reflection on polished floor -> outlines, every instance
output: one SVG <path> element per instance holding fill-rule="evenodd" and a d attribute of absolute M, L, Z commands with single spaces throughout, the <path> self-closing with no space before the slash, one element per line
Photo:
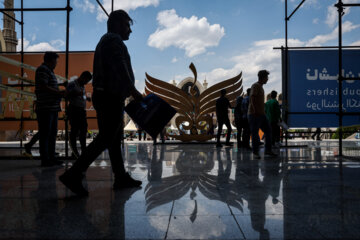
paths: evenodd
<path fill-rule="evenodd" d="M 112 176 L 107 153 L 103 153 L 90 168 L 84 183 L 89 191 L 89 197 L 77 198 L 58 181 L 58 176 L 62 174 L 66 167 L 41 168 L 39 160 L 0 160 L 0 239 L 15 238 L 86 239 L 90 238 L 127 239 L 330 239 L 360 239 L 360 233 L 360 142 L 352 141 L 344 142 L 344 154 L 353 158 L 337 158 L 337 142 L 323 141 L 321 142 L 292 142 L 292 147 L 277 149 L 280 157 L 272 158 L 263 157 L 259 161 L 253 158 L 251 151 L 238 149 L 235 143 L 233 147 L 216 148 L 213 144 L 166 144 L 153 146 L 151 142 L 125 143 L 124 150 L 127 168 L 135 178 L 143 181 L 142 188 L 117 191 L 112 190 Z"/>

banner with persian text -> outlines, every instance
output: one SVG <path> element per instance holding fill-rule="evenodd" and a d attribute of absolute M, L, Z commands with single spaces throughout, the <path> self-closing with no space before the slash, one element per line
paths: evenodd
<path fill-rule="evenodd" d="M 288 122 L 289 127 L 337 127 L 339 124 L 339 118 L 336 114 L 339 110 L 338 57 L 338 50 L 290 50 L 288 56 L 288 109 L 289 113 Z M 343 101 L 342 106 L 344 112 L 353 113 L 360 113 L 360 81 L 356 80 L 343 81 L 342 90 Z M 345 77 L 360 77 L 360 50 L 343 50 L 343 64 L 342 75 Z M 360 124 L 360 115 L 348 115 L 343 117 L 343 126 L 347 126 Z M 291 114 L 296 112 L 305 114 Z M 323 114 L 332 112 L 335 114 Z M 307 113 L 316 113 L 314 114 L 306 114 Z"/>

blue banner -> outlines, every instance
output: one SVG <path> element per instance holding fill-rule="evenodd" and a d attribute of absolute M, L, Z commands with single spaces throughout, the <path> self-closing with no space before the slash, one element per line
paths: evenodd
<path fill-rule="evenodd" d="M 290 50 L 288 56 L 288 87 L 287 91 L 288 95 L 288 123 L 289 127 L 339 127 L 339 117 L 335 114 L 291 114 L 291 112 L 322 113 L 339 111 L 338 54 L 338 50 Z M 343 82 L 342 88 L 343 98 L 343 111 L 348 113 L 353 112 L 360 113 L 360 80 L 348 80 Z M 343 77 L 351 77 L 360 78 L 360 50 L 343 50 L 343 66 L 342 73 Z M 360 115 L 343 116 L 343 126 L 347 126 L 360 124 Z"/>

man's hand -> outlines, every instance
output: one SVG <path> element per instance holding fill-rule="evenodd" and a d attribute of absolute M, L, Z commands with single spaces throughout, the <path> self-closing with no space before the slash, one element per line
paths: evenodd
<path fill-rule="evenodd" d="M 137 90 L 136 91 L 135 87 L 131 94 L 135 101 L 142 101 L 143 97 L 141 93 Z"/>

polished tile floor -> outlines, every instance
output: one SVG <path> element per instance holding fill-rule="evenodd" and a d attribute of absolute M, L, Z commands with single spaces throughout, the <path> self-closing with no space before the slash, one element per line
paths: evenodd
<path fill-rule="evenodd" d="M 153 146 L 151 142 L 127 142 L 124 146 L 125 163 L 132 176 L 143 181 L 142 188 L 117 191 L 112 190 L 112 175 L 107 153 L 105 151 L 88 170 L 85 183 L 90 193 L 88 198 L 77 198 L 59 182 L 58 178 L 71 163 L 61 167 L 41 168 L 39 160 L 0 160 L 0 239 L 14 238 L 39 239 L 172 239 L 360 239 L 360 141 L 344 141 L 344 155 L 352 157 L 344 158 L 335 157 L 338 153 L 338 143 L 334 141 L 292 141 L 290 147 L 276 149 L 280 157 L 268 158 L 263 156 L 260 160 L 254 159 L 250 151 L 237 148 L 236 144 L 232 147 L 216 148 L 214 144 L 166 144 Z M 18 149 L 0 149 L 1 153 L 18 152 Z M 63 152 L 62 144 L 58 144 L 58 151 Z"/>

